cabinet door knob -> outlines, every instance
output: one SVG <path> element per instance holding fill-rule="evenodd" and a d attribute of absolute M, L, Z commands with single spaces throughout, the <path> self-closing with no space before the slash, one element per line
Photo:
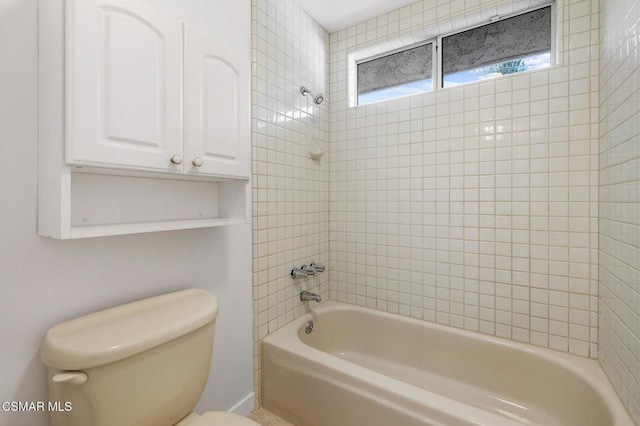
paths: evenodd
<path fill-rule="evenodd" d="M 181 155 L 177 154 L 176 154 L 171 157 L 171 163 L 178 165 L 183 163 L 183 158 Z"/>
<path fill-rule="evenodd" d="M 199 157 L 195 157 L 192 161 L 193 166 L 197 167 L 201 167 L 204 163 L 202 159 Z"/>

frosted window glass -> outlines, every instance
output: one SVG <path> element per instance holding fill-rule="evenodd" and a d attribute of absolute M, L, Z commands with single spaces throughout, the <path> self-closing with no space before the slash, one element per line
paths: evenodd
<path fill-rule="evenodd" d="M 521 58 L 530 57 L 551 51 L 551 7 L 546 7 L 534 11 L 442 38 L 442 68 L 444 76 L 466 70 L 481 68 L 490 65 L 503 63 Z"/>
<path fill-rule="evenodd" d="M 430 43 L 358 64 L 358 94 L 361 95 L 389 88 L 419 81 L 427 80 L 432 78 L 433 62 L 433 45 Z"/>

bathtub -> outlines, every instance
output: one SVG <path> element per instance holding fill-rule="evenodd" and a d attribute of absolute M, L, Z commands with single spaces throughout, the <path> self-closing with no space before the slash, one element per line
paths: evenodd
<path fill-rule="evenodd" d="M 476 425 L 499 426 L 515 425 L 568 426 L 632 426 L 633 423 L 598 363 L 594 360 L 489 336 L 341 303 L 329 301 L 262 340 L 262 406 L 299 426 L 353 426 Z M 305 334 L 305 325 L 311 319 L 314 323 L 314 332 Z"/>

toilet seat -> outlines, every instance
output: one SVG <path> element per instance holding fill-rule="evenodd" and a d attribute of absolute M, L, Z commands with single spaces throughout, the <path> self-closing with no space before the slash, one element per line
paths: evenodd
<path fill-rule="evenodd" d="M 237 414 L 225 412 L 212 411 L 202 414 L 191 420 L 191 416 L 175 426 L 259 426 L 258 424 L 247 418 Z"/>

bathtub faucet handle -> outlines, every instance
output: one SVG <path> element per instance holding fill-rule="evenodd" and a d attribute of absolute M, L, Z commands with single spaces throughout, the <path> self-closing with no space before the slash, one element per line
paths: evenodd
<path fill-rule="evenodd" d="M 306 265 L 302 265 L 301 270 L 302 270 L 308 275 L 315 275 L 317 271 L 311 266 L 307 267 Z"/>
<path fill-rule="evenodd" d="M 321 263 L 316 263 L 314 262 L 310 264 L 309 267 L 314 269 L 317 272 L 324 272 L 325 270 L 325 266 Z"/>
<path fill-rule="evenodd" d="M 290 275 L 295 279 L 296 278 L 305 278 L 309 275 L 303 269 L 297 268 L 293 268 L 291 271 Z"/>

